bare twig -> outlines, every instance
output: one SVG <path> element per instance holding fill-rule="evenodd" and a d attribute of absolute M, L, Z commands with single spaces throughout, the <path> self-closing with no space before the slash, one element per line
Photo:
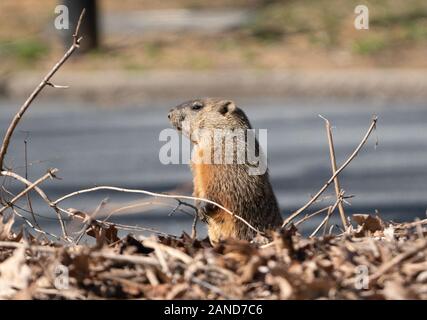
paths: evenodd
<path fill-rule="evenodd" d="M 4 158 L 6 154 L 13 134 L 15 130 L 21 119 L 31 104 L 34 100 L 48 83 L 50 83 L 50 80 L 53 76 L 68 59 L 79 46 L 81 41 L 82 37 L 79 37 L 79 31 L 80 27 L 85 11 L 84 9 L 80 16 L 77 26 L 73 35 L 74 40 L 72 45 L 64 55 L 53 67 L 43 79 L 31 94 L 21 107 L 18 112 L 14 117 L 7 130 L 3 141 L 0 150 L 0 170 L 3 170 L 4 164 Z"/>
<path fill-rule="evenodd" d="M 30 191 L 34 189 L 41 183 L 49 178 L 52 178 L 54 175 L 58 170 L 56 169 L 50 169 L 46 174 L 33 183 L 29 185 L 22 191 L 7 203 L 4 207 L 0 209 L 0 217 L 4 211 L 11 206 L 18 200 L 25 195 Z"/>
<path fill-rule="evenodd" d="M 153 228 L 147 227 L 133 226 L 116 223 L 107 222 L 107 225 L 112 226 L 120 230 L 138 232 L 149 232 L 164 236 L 164 237 L 177 238 L 179 238 L 177 236 L 160 231 Z"/>
<path fill-rule="evenodd" d="M 97 207 L 91 216 L 87 216 L 86 219 L 84 226 L 77 237 L 76 236 L 75 244 L 78 244 L 86 232 L 89 227 L 95 219 L 100 210 L 104 207 L 108 200 L 107 197 L 106 199 L 102 200 L 100 204 Z"/>
<path fill-rule="evenodd" d="M 319 214 L 325 212 L 323 211 L 328 211 L 330 208 L 330 206 L 328 206 L 326 207 L 321 209 L 315 212 L 305 216 L 294 224 L 295 226 L 296 227 L 301 224 L 313 217 Z"/>
<path fill-rule="evenodd" d="M 369 281 L 371 282 L 375 281 L 388 271 L 394 267 L 398 265 L 407 259 L 408 259 L 421 252 L 427 249 L 427 240 L 422 240 L 420 244 L 416 245 L 412 248 L 411 249 L 396 256 L 394 258 L 380 266 L 376 272 L 369 277 Z"/>
<path fill-rule="evenodd" d="M 62 89 L 66 89 L 70 87 L 69 86 L 59 85 L 54 84 L 50 82 L 48 82 L 45 84 L 54 88 Z"/>
<path fill-rule="evenodd" d="M 70 241 L 70 240 L 67 235 L 66 229 L 65 228 L 65 224 L 59 211 L 63 212 L 63 211 L 67 212 L 67 214 L 71 216 L 66 210 L 61 209 L 57 206 L 52 204 L 52 202 L 48 197 L 43 190 L 36 185 L 31 189 L 34 189 L 47 204 L 54 209 L 57 215 L 62 231 L 63 235 L 66 240 Z M 30 185 L 34 184 L 21 176 L 11 171 L 2 171 L 1 170 L 0 175 L 5 176 L 11 177 L 19 181 L 28 186 L 32 186 Z"/>
<path fill-rule="evenodd" d="M 30 181 L 15 173 L 11 171 L 1 171 L 0 174 L 3 176 L 7 176 L 19 181 L 28 186 L 30 186 L 33 184 Z M 41 189 L 37 186 L 36 185 L 33 189 L 41 196 L 41 198 L 51 206 L 51 201 L 42 189 Z"/>
<path fill-rule="evenodd" d="M 57 249 L 57 248 L 51 246 L 41 245 L 31 245 L 25 242 L 20 242 L 4 241 L 0 241 L 0 247 L 3 248 L 9 248 L 14 249 L 23 248 L 30 249 L 33 251 L 41 252 L 46 253 L 55 253 Z"/>
<path fill-rule="evenodd" d="M 329 207 L 329 209 L 326 216 L 325 217 L 319 225 L 313 232 L 310 236 L 310 238 L 314 237 L 317 233 L 322 227 L 322 226 L 326 224 L 330 217 L 337 207 L 338 205 L 342 200 L 342 194 L 340 194 L 337 199 L 333 206 Z"/>
<path fill-rule="evenodd" d="M 194 216 L 194 218 L 192 226 L 192 233 L 191 235 L 192 239 L 196 239 L 197 237 L 197 229 L 198 217 L 199 219 L 197 212 L 196 212 Z"/>
<path fill-rule="evenodd" d="M 129 255 L 123 255 L 110 252 L 102 251 L 92 252 L 89 255 L 94 258 L 100 258 L 109 259 L 121 262 L 155 266 L 159 266 L 158 262 L 155 258 L 143 256 Z M 5 248 L 10 248 L 15 249 L 23 247 L 33 251 L 53 254 L 57 252 L 57 248 L 49 246 L 37 245 L 28 245 L 27 243 L 4 241 L 0 241 L 0 247 Z"/>
<path fill-rule="evenodd" d="M 30 212 L 33 219 L 34 223 L 37 228 L 41 229 L 36 219 L 32 205 L 30 194 L 31 193 L 27 193 L 26 196 L 29 209 Z M 25 179 L 28 179 L 28 157 L 27 142 L 28 134 L 27 132 L 27 137 L 24 141 L 24 148 L 25 166 Z"/>
<path fill-rule="evenodd" d="M 142 244 L 148 247 L 152 247 L 152 248 L 161 250 L 171 256 L 180 260 L 184 263 L 186 264 L 190 264 L 194 259 L 185 253 L 179 250 L 165 245 L 152 240 L 146 239 L 147 240 L 142 240 Z"/>
<path fill-rule="evenodd" d="M 172 273 L 166 261 L 165 256 L 163 252 L 159 246 L 157 242 L 153 241 L 153 242 L 149 244 L 155 249 L 155 254 L 158 259 L 158 260 L 163 271 L 163 272 L 169 276 L 172 276 Z"/>
<path fill-rule="evenodd" d="M 226 212 L 235 218 L 241 221 L 251 229 L 259 234 L 264 235 L 264 232 L 260 231 L 254 227 L 241 217 L 235 214 L 223 206 L 213 201 L 207 199 L 189 196 L 177 195 L 170 195 L 152 192 L 143 190 L 135 189 L 131 189 L 121 188 L 109 186 L 97 186 L 99 187 L 90 188 L 77 191 L 68 194 L 54 201 L 52 204 L 54 206 L 72 197 L 83 194 L 87 193 L 94 192 L 101 190 L 108 190 L 128 193 L 141 194 L 157 197 L 163 198 L 182 199 L 193 200 L 197 200 L 213 204 Z"/>
<path fill-rule="evenodd" d="M 107 214 L 105 218 L 103 217 L 102 217 L 104 222 L 108 220 L 114 215 L 118 213 L 132 209 L 154 205 L 161 205 L 167 207 L 174 208 L 176 207 L 172 205 L 164 202 L 158 201 L 145 201 L 143 202 L 139 202 L 127 205 L 114 209 Z M 180 212 L 193 217 L 194 215 L 180 208 Z"/>
<path fill-rule="evenodd" d="M 406 228 L 411 228 L 419 226 L 417 225 L 422 225 L 427 224 L 427 218 L 425 219 L 424 219 L 408 223 L 404 223 L 400 225 L 399 226 L 399 227 Z"/>
<path fill-rule="evenodd" d="M 282 224 L 282 228 L 286 226 L 290 222 L 301 213 L 313 204 L 319 197 L 329 186 L 334 180 L 349 164 L 358 154 L 360 150 L 364 145 L 372 132 L 376 127 L 377 121 L 378 119 L 375 115 L 372 120 L 371 124 L 367 132 L 359 144 L 354 151 L 350 156 L 338 170 L 332 176 L 326 183 L 318 192 L 315 196 L 310 199 L 305 205 L 290 215 Z"/>
<path fill-rule="evenodd" d="M 82 38 L 79 34 L 80 27 L 83 20 L 84 15 L 85 15 L 86 10 L 84 7 L 79 17 L 79 19 L 73 35 L 73 44 L 79 47 L 80 43 L 82 39 Z"/>
<path fill-rule="evenodd" d="M 21 214 L 13 207 L 12 208 L 14 214 L 24 220 L 24 221 L 30 228 L 38 233 L 55 238 L 55 239 L 60 240 L 60 237 L 57 236 L 53 234 L 43 230 L 40 226 L 34 225 L 33 225 L 31 221 Z"/>
<path fill-rule="evenodd" d="M 224 298 L 229 300 L 234 298 L 235 299 L 237 298 L 231 297 L 226 294 L 220 289 L 216 286 L 209 283 L 196 277 L 191 277 L 190 280 L 194 283 L 199 285 L 217 294 L 220 296 L 224 297 Z"/>
<path fill-rule="evenodd" d="M 328 141 L 330 156 L 332 171 L 332 175 L 333 173 L 334 175 L 337 170 L 337 166 L 335 152 L 331 127 L 329 120 L 324 117 L 320 115 L 319 115 L 325 122 L 326 129 L 327 133 Z M 344 229 L 347 229 L 348 224 L 347 221 L 342 201 L 339 201 L 338 206 L 338 208 L 343 225 Z M 343 199 L 340 197 L 341 189 L 340 184 L 338 176 L 337 175 L 334 179 L 334 181 L 335 191 L 337 199 Z"/>
<path fill-rule="evenodd" d="M 159 263 L 155 258 L 143 256 L 129 255 L 124 255 L 118 254 L 101 251 L 99 252 L 93 252 L 90 254 L 92 257 L 96 257 L 118 261 L 123 262 L 137 264 L 149 265 L 154 266 L 159 266 Z"/>

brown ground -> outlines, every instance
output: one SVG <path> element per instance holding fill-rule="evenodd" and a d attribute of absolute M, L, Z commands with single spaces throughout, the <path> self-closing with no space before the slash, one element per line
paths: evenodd
<path fill-rule="evenodd" d="M 354 218 L 360 226 L 344 235 L 304 239 L 299 236 L 294 228 L 276 234 L 274 243 L 260 247 L 245 241 L 227 240 L 213 247 L 205 240 L 195 240 L 184 234 L 180 239 L 162 236 L 149 238 L 129 236 L 119 239 L 116 228 L 112 225 L 103 227 L 93 224 L 87 233 L 97 239 L 97 245 L 71 245 L 66 247 L 29 237 L 24 242 L 21 235 L 9 233 L 10 223 L 0 224 L 0 299 L 109 299 L 113 298 L 130 299 L 315 299 L 427 299 L 427 234 L 423 226 L 427 221 L 403 225 L 389 224 L 369 215 L 360 215 Z M 57 270 L 59 264 L 68 270 L 69 275 L 68 288 L 58 287 Z"/>

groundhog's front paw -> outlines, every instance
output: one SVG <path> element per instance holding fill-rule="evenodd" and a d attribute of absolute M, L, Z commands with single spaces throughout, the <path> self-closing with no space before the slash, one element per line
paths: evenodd
<path fill-rule="evenodd" d="M 203 221 L 206 221 L 208 217 L 212 215 L 214 213 L 217 208 L 214 204 L 209 203 L 205 202 L 203 202 L 199 204 L 198 209 L 198 214 L 199 218 Z"/>

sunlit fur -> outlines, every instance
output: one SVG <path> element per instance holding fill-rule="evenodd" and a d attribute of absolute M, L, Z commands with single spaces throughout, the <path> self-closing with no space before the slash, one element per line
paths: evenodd
<path fill-rule="evenodd" d="M 172 109 L 169 115 L 171 123 L 185 135 L 191 139 L 195 145 L 191 166 L 194 179 L 194 196 L 211 200 L 223 206 L 244 219 L 260 231 L 266 231 L 281 225 L 282 221 L 276 199 L 269 180 L 268 171 L 261 175 L 250 175 L 248 171 L 250 164 L 246 163 L 240 164 L 236 162 L 229 164 L 214 164 L 198 163 L 199 158 L 204 156 L 204 152 L 209 152 L 208 148 L 213 148 L 206 136 L 194 137 L 190 135 L 197 129 L 251 129 L 251 124 L 243 111 L 235 106 L 232 101 L 212 98 L 205 98 L 188 101 Z M 250 240 L 257 234 L 242 222 L 232 217 L 229 213 L 216 207 L 215 209 L 207 213 L 208 233 L 211 241 L 215 242 L 230 237 Z M 194 111 L 192 107 L 196 102 L 204 106 L 200 109 Z M 203 203 L 197 202 L 198 209 L 203 211 Z M 256 150 L 259 144 L 256 140 Z"/>

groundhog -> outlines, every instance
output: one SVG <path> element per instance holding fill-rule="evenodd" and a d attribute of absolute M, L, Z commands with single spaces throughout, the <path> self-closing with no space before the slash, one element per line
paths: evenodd
<path fill-rule="evenodd" d="M 252 226 L 263 233 L 281 226 L 282 220 L 277 201 L 270 183 L 267 169 L 261 174 L 251 174 L 250 168 L 254 166 L 246 160 L 246 156 L 243 161 L 238 161 L 237 142 L 243 142 L 243 146 L 247 146 L 247 130 L 251 128 L 250 122 L 244 112 L 235 105 L 233 101 L 214 98 L 203 98 L 185 102 L 172 109 L 169 113 L 168 117 L 172 125 L 190 139 L 194 145 L 190 166 L 192 171 L 194 188 L 193 196 L 210 200 L 224 207 L 245 220 Z M 195 201 L 199 217 L 208 224 L 208 234 L 211 242 L 215 243 L 223 239 L 232 238 L 252 240 L 258 233 L 222 209 L 212 204 L 201 201 Z M 232 158 L 228 157 L 226 162 L 223 157 L 227 147 L 230 147 L 230 139 L 227 143 L 224 136 L 219 139 L 213 138 L 212 132 L 223 132 L 240 131 L 246 135 L 233 138 Z M 262 153 L 257 140 L 252 136 L 257 154 Z M 214 158 L 218 151 L 221 159 Z"/>

